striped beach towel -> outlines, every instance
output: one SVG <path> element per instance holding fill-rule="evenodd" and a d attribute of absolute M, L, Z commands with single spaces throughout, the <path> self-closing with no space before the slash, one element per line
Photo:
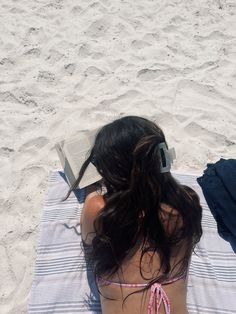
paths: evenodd
<path fill-rule="evenodd" d="M 40 235 L 38 246 L 34 280 L 32 286 L 28 309 L 28 314 L 45 313 L 77 313 L 94 314 L 101 313 L 99 298 L 92 272 L 87 266 L 81 242 L 80 225 L 79 225 L 81 210 L 85 196 L 84 190 L 79 190 L 75 193 L 71 193 L 70 197 L 64 202 L 60 202 L 68 190 L 68 185 L 62 171 L 51 171 L 49 178 L 49 184 L 42 215 Z M 196 253 L 192 257 L 189 273 L 188 290 L 188 297 L 187 301 L 189 314 L 236 314 L 236 257 L 229 244 L 218 235 L 215 221 L 207 205 L 200 188 L 196 181 L 196 176 L 181 174 L 173 174 L 180 182 L 193 188 L 200 197 L 203 210 L 203 236 L 196 249 Z"/>

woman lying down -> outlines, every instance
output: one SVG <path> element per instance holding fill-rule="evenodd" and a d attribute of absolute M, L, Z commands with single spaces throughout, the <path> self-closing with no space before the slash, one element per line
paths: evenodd
<path fill-rule="evenodd" d="M 91 256 L 101 300 L 102 314 L 141 314 L 145 313 L 174 314 L 187 314 L 186 298 L 187 292 L 187 276 L 191 255 L 202 234 L 201 223 L 202 211 L 197 194 L 191 188 L 179 184 L 170 173 L 170 164 L 171 158 L 163 132 L 156 124 L 144 118 L 133 116 L 128 116 L 116 120 L 102 127 L 96 136 L 94 145 L 88 158 L 84 164 L 85 169 L 90 162 L 94 164 L 102 178 L 102 183 L 107 187 L 104 195 L 96 191 L 87 195 L 81 217 L 82 238 L 85 245 L 91 246 Z M 75 185 L 79 185 L 79 177 Z"/>

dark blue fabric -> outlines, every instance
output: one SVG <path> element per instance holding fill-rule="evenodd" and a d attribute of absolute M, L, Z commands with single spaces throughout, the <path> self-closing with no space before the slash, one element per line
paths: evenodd
<path fill-rule="evenodd" d="M 202 177 L 197 178 L 197 180 L 202 189 L 204 195 L 208 205 L 217 223 L 218 232 L 221 237 L 230 243 L 235 253 L 236 253 L 236 160 L 232 159 L 224 160 L 226 159 L 221 159 L 214 164 L 207 164 L 207 168 L 204 172 Z"/>

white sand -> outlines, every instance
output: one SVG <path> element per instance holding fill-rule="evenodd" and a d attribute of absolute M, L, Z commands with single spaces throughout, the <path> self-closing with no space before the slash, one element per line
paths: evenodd
<path fill-rule="evenodd" d="M 213 162 L 221 158 L 231 158 L 236 156 L 236 3 L 232 0 L 151 1 L 145 0 L 135 1 L 41 0 L 27 1 L 1 0 L 0 9 L 0 148 L 1 161 L 0 170 L 1 227 L 0 232 L 0 313 L 25 313 L 32 280 L 36 253 L 36 244 L 42 207 L 49 171 L 61 166 L 53 147 L 56 141 L 73 134 L 82 129 L 88 129 L 102 125 L 117 117 L 130 114 L 145 115 L 157 121 L 166 133 L 169 145 L 175 146 L 178 158 L 174 169 L 202 172 L 208 162 Z"/>

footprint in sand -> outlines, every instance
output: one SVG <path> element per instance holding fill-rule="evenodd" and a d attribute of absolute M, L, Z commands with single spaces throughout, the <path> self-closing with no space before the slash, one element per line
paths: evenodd
<path fill-rule="evenodd" d="M 49 54 L 45 59 L 45 61 L 52 65 L 53 65 L 57 62 L 60 61 L 64 56 L 65 58 L 64 54 L 63 54 L 58 51 L 54 49 L 50 49 L 48 54 Z"/>
<path fill-rule="evenodd" d="M 159 40 L 160 40 L 160 36 L 157 32 L 155 33 L 147 33 L 143 36 L 143 40 L 146 42 L 150 43 L 151 46 L 151 43 L 155 42 Z"/>
<path fill-rule="evenodd" d="M 20 146 L 19 150 L 20 152 L 30 149 L 35 148 L 33 149 L 38 148 L 38 149 L 43 147 L 47 145 L 49 142 L 48 138 L 44 137 L 39 137 L 32 139 L 28 141 L 24 144 Z"/>
<path fill-rule="evenodd" d="M 33 48 L 31 49 L 26 51 L 23 55 L 29 56 L 33 56 L 38 57 L 41 55 L 41 50 L 38 48 Z"/>
<path fill-rule="evenodd" d="M 25 10 L 19 8 L 13 7 L 15 8 L 11 8 L 9 11 L 10 13 L 17 14 L 22 14 L 26 12 Z"/>
<path fill-rule="evenodd" d="M 9 157 L 13 152 L 14 154 L 14 150 L 13 148 L 5 147 L 0 147 L 0 156 Z"/>
<path fill-rule="evenodd" d="M 15 92 L 10 91 L 0 92 L 0 101 L 4 102 L 8 102 L 19 103 L 26 105 L 28 107 L 33 107 L 33 108 L 38 106 L 37 102 L 34 99 L 32 94 L 24 90 L 17 89 L 13 91 Z"/>
<path fill-rule="evenodd" d="M 103 18 L 98 20 L 97 20 L 90 25 L 85 32 L 85 35 L 91 37 L 96 38 L 101 37 L 106 35 L 111 25 L 110 24 L 107 19 Z"/>
<path fill-rule="evenodd" d="M 46 10 L 48 15 L 48 12 L 53 12 L 55 10 L 60 10 L 64 7 L 63 6 L 61 2 L 63 1 L 59 0 L 54 0 L 56 1 L 52 1 L 45 5 L 38 9 L 40 10 L 36 11 L 39 13 L 46 13 Z"/>
<path fill-rule="evenodd" d="M 131 47 L 134 49 L 141 49 L 146 47 L 151 46 L 151 44 L 142 40 L 133 40 L 131 44 Z"/>
<path fill-rule="evenodd" d="M 185 21 L 187 19 L 185 19 L 178 15 L 177 15 L 173 17 L 172 17 L 170 21 L 170 24 L 173 24 L 171 23 L 175 24 L 179 24 Z"/>
<path fill-rule="evenodd" d="M 177 26 L 175 25 L 169 25 L 165 27 L 161 30 L 164 32 L 167 33 L 171 33 L 174 32 L 172 33 L 176 32 L 176 30 Z"/>
<path fill-rule="evenodd" d="M 85 58 L 89 56 L 90 52 L 90 47 L 87 43 L 83 43 L 80 47 L 78 51 L 78 56 L 82 58 Z"/>
<path fill-rule="evenodd" d="M 40 178 L 45 178 L 47 174 L 47 172 L 44 168 L 43 166 L 35 165 L 29 166 L 28 164 L 28 166 L 22 169 L 21 171 L 21 175 L 22 176 L 18 177 L 18 181 L 16 184 L 17 191 L 20 187 L 22 193 L 29 194 L 32 190 L 32 193 L 35 193 L 35 189 L 45 189 L 46 183 L 41 181 Z M 27 182 L 26 184 L 25 178 L 27 178 Z M 31 197 L 27 200 L 30 201 Z M 35 156 L 35 151 L 34 154 Z"/>
<path fill-rule="evenodd" d="M 135 90 L 129 90 L 123 94 L 117 96 L 113 98 L 105 99 L 100 101 L 96 108 L 97 109 L 107 111 L 105 110 L 110 110 L 112 106 L 113 107 L 115 108 L 120 104 L 122 104 L 123 105 L 130 102 L 131 98 L 133 101 L 134 99 L 139 97 L 141 93 L 139 91 Z"/>
<path fill-rule="evenodd" d="M 100 76 L 104 76 L 105 74 L 106 73 L 102 70 L 94 66 L 92 66 L 88 67 L 85 71 L 84 74 L 87 78 L 87 76 L 91 77 L 93 76 L 97 77 Z"/>
<path fill-rule="evenodd" d="M 37 102 L 33 99 L 33 95 L 30 93 L 26 91 L 22 91 L 22 93 L 19 89 L 18 94 L 18 95 L 16 94 L 17 99 L 21 102 L 19 103 L 26 105 L 28 107 L 33 108 L 38 107 L 38 106 Z"/>
<path fill-rule="evenodd" d="M 15 102 L 19 103 L 19 101 L 13 94 L 13 93 L 9 91 L 4 91 L 6 92 L 0 92 L 0 101 L 3 102 L 11 102 L 15 103 Z"/>
<path fill-rule="evenodd" d="M 145 81 L 152 80 L 160 76 L 162 72 L 161 70 L 144 69 L 143 69 L 139 71 L 138 70 L 137 77 L 138 78 Z"/>
<path fill-rule="evenodd" d="M 103 53 L 95 52 L 96 53 L 92 53 L 91 56 L 92 59 L 96 60 L 100 59 L 104 57 L 104 54 Z"/>
<path fill-rule="evenodd" d="M 214 31 L 209 34 L 205 36 L 203 36 L 195 35 L 194 37 L 197 41 L 214 40 L 221 40 L 219 39 L 226 40 L 233 39 L 234 37 L 227 35 L 219 31 Z"/>
<path fill-rule="evenodd" d="M 0 66 L 7 66 L 8 67 L 14 65 L 14 61 L 13 61 L 8 58 L 3 58 L 0 62 Z"/>
<path fill-rule="evenodd" d="M 174 77 L 179 76 L 181 73 L 181 71 L 177 69 L 170 67 L 165 67 L 167 68 L 155 69 L 143 69 L 137 72 L 137 78 L 142 79 L 140 80 L 146 81 L 153 80 L 160 77 L 165 80 L 170 79 Z"/>
<path fill-rule="evenodd" d="M 37 81 L 40 82 L 48 82 L 50 83 L 55 82 L 56 78 L 54 73 L 46 71 L 39 71 L 39 73 L 37 77 Z"/>
<path fill-rule="evenodd" d="M 200 138 L 202 137 L 206 141 L 207 138 L 208 145 L 212 147 L 219 147 L 219 145 L 224 146 L 228 146 L 235 145 L 236 143 L 233 143 L 235 142 L 228 140 L 226 136 L 206 129 L 195 122 L 190 122 L 184 129 L 187 133 L 189 135 L 193 137 Z"/>
<path fill-rule="evenodd" d="M 36 45 L 41 43 L 46 42 L 47 38 L 47 37 L 43 28 L 41 26 L 40 28 L 30 27 L 26 33 L 25 37 L 23 40 L 23 45 L 25 46 L 32 45 Z"/>
<path fill-rule="evenodd" d="M 174 114 L 173 116 L 178 122 L 182 123 L 189 119 L 189 118 L 190 117 L 179 114 Z"/>
<path fill-rule="evenodd" d="M 81 6 L 77 5 L 78 6 L 74 6 L 71 10 L 70 12 L 72 15 L 76 15 L 80 14 L 83 10 L 83 8 Z"/>

